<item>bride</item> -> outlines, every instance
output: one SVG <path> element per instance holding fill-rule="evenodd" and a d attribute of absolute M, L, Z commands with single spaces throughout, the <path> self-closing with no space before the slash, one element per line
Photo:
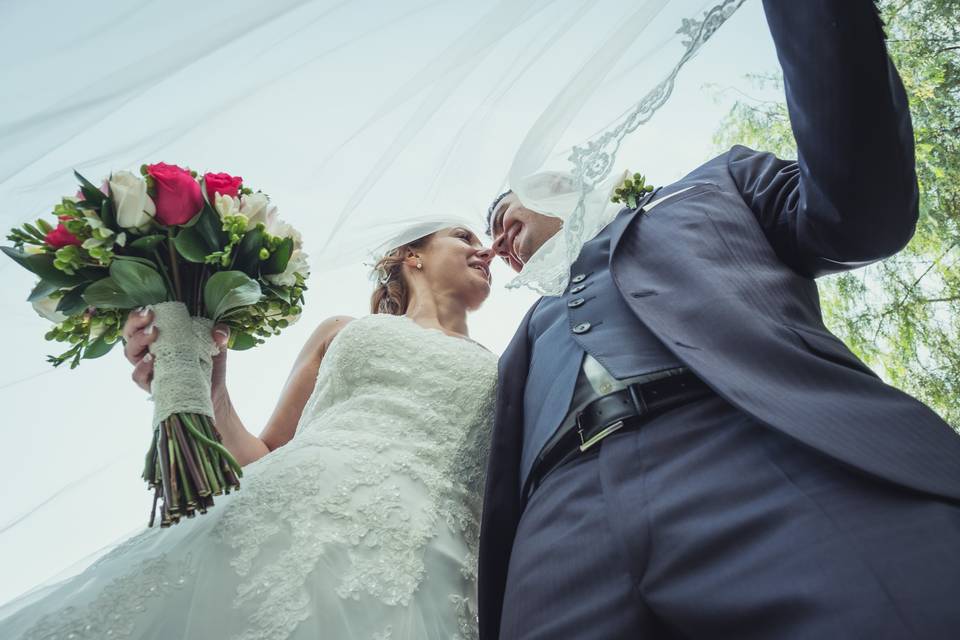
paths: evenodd
<path fill-rule="evenodd" d="M 468 229 L 450 226 L 391 250 L 377 265 L 378 284 L 372 298 L 373 314 L 356 320 L 336 316 L 321 323 L 299 354 L 274 412 L 259 437 L 249 432 L 233 409 L 224 381 L 225 350 L 216 359 L 213 396 L 216 422 L 226 446 L 245 467 L 243 491 L 219 498 L 209 514 L 167 529 L 149 529 L 121 544 L 79 575 L 30 594 L 9 606 L 16 611 L 0 622 L 0 637 L 39 639 L 123 638 L 270 639 L 291 638 L 442 639 L 476 637 L 476 556 L 483 481 L 496 376 L 496 356 L 467 337 L 466 313 L 480 306 L 489 294 L 491 254 Z M 156 337 L 149 310 L 131 313 L 124 330 L 126 356 L 135 364 L 134 380 L 148 390 L 153 367 L 147 347 Z M 213 329 L 221 349 L 227 337 L 221 326 Z"/>

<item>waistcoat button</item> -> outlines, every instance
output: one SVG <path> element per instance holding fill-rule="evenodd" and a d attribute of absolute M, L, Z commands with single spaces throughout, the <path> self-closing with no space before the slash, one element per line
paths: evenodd
<path fill-rule="evenodd" d="M 582 334 L 588 332 L 591 328 L 592 325 L 588 322 L 586 322 L 575 325 L 572 330 L 574 334 Z"/>
<path fill-rule="evenodd" d="M 567 305 L 570 308 L 576 308 L 584 304 L 585 300 L 582 298 L 576 298 L 569 301 Z"/>
<path fill-rule="evenodd" d="M 574 276 L 571 280 L 574 284 L 577 284 L 582 282 L 586 279 L 586 275 L 581 273 Z"/>
<path fill-rule="evenodd" d="M 571 288 L 570 291 L 571 294 L 577 294 L 583 291 L 586 287 L 586 285 L 584 285 L 580 284 Z"/>

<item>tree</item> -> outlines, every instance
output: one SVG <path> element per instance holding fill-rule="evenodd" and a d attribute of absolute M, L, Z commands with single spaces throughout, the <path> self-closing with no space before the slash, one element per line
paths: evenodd
<path fill-rule="evenodd" d="M 915 135 L 917 168 L 920 191 L 920 216 L 914 238 L 903 251 L 879 264 L 819 280 L 825 323 L 888 382 L 920 398 L 955 427 L 960 429 L 960 3 L 955 0 L 886 0 L 879 3 L 886 26 L 888 49 L 900 73 L 910 100 Z M 796 157 L 796 149 L 784 101 L 758 100 L 745 96 L 734 104 L 713 140 L 723 150 L 736 143 L 771 151 L 784 158 Z M 772 73 L 749 77 L 756 90 L 779 89 L 782 97 L 782 76 Z"/>

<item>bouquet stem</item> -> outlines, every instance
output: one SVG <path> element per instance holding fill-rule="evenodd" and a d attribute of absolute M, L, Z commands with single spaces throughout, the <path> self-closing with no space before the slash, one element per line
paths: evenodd
<path fill-rule="evenodd" d="M 167 417 L 155 430 L 151 449 L 145 457 L 144 478 L 155 493 L 149 524 L 153 526 L 159 504 L 161 528 L 177 524 L 182 517 L 193 517 L 197 511 L 204 513 L 213 503 L 213 497 L 239 488 L 240 466 L 220 442 L 220 437 L 208 416 L 189 413 L 179 413 Z"/>

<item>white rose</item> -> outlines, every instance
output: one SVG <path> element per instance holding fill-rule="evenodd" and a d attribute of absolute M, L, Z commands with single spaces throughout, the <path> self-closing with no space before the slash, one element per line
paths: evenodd
<path fill-rule="evenodd" d="M 279 286 L 293 286 L 296 282 L 295 273 L 299 273 L 306 277 L 309 273 L 309 263 L 306 255 L 303 251 L 295 250 L 291 255 L 283 273 L 264 276 L 266 280 Z"/>
<path fill-rule="evenodd" d="M 117 212 L 117 224 L 124 228 L 138 228 L 147 224 L 157 212 L 154 203 L 147 193 L 147 186 L 145 181 L 132 173 L 125 171 L 120 171 L 113 174 L 109 181 L 110 189 Z"/>
<path fill-rule="evenodd" d="M 272 224 L 267 227 L 267 232 L 274 236 L 284 238 L 291 237 L 294 242 L 293 246 L 294 250 L 298 250 L 302 248 L 302 237 L 299 231 L 289 224 L 278 218 L 274 218 Z"/>
<path fill-rule="evenodd" d="M 218 192 L 215 195 L 215 199 L 214 208 L 220 216 L 221 219 L 227 216 L 237 216 L 240 212 L 240 203 L 236 198 L 229 196 L 223 195 Z"/>
<path fill-rule="evenodd" d="M 257 224 L 262 223 L 269 228 L 271 219 L 276 217 L 276 207 L 271 205 L 266 195 L 260 192 L 241 196 L 240 210 L 248 219 L 247 230 L 253 229 Z"/>
<path fill-rule="evenodd" d="M 32 302 L 33 309 L 42 317 L 56 324 L 58 324 L 66 320 L 67 316 L 55 309 L 59 303 L 59 299 L 52 299 L 49 296 Z"/>

